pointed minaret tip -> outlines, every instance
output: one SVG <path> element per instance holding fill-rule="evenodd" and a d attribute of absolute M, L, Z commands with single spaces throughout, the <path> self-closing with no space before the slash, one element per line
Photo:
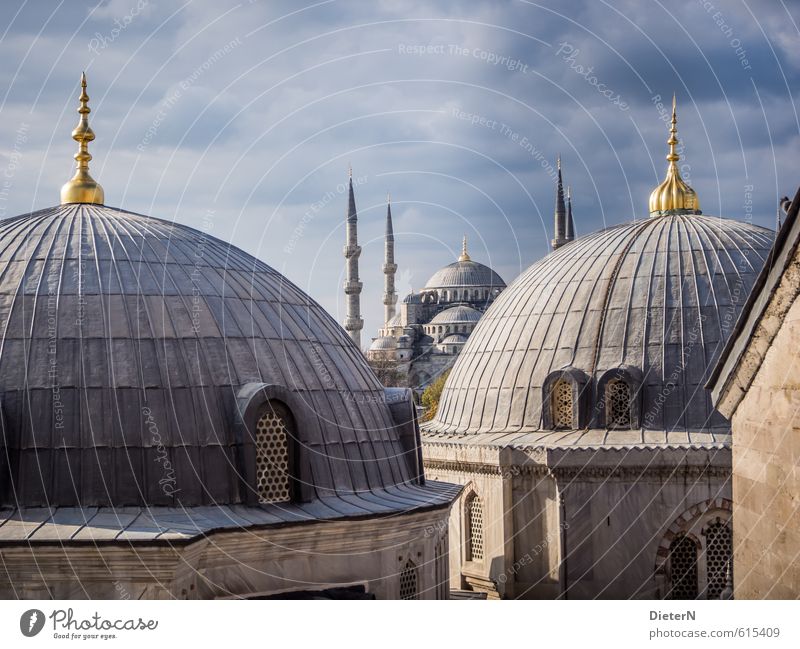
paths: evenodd
<path fill-rule="evenodd" d="M 80 85 L 79 106 L 77 110 L 80 116 L 78 125 L 72 131 L 72 137 L 78 144 L 78 151 L 74 156 L 76 163 L 76 171 L 73 177 L 61 187 L 61 204 L 83 203 L 104 204 L 104 190 L 92 177 L 89 172 L 89 162 L 93 158 L 88 151 L 88 144 L 95 139 L 95 134 L 89 125 L 88 116 L 91 111 L 88 105 L 89 97 L 86 91 L 87 84 L 85 72 L 82 72 Z"/>

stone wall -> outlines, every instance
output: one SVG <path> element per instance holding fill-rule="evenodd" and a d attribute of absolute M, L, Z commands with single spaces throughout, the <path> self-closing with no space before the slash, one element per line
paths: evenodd
<path fill-rule="evenodd" d="M 769 348 L 752 384 L 733 416 L 734 580 L 734 596 L 739 599 L 764 598 L 800 598 L 800 358 L 797 353 L 800 342 L 800 299 L 795 299 Z"/>

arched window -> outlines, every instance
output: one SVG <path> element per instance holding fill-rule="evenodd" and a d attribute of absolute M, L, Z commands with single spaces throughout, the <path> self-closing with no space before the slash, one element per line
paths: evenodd
<path fill-rule="evenodd" d="M 556 429 L 571 429 L 575 427 L 573 414 L 574 410 L 573 395 L 573 388 L 569 381 L 562 378 L 557 381 L 554 386 L 551 395 L 551 409 L 553 420 L 553 427 Z"/>
<path fill-rule="evenodd" d="M 675 537 L 670 545 L 669 554 L 670 576 L 671 587 L 667 599 L 685 600 L 698 598 L 698 547 L 694 540 L 682 533 Z"/>
<path fill-rule="evenodd" d="M 466 528 L 466 561 L 475 561 L 482 560 L 484 556 L 483 529 L 483 514 L 482 501 L 476 494 L 472 494 L 468 499 L 465 510 Z"/>
<path fill-rule="evenodd" d="M 732 551 L 732 536 L 730 527 L 718 519 L 712 523 L 708 525 L 704 532 L 706 539 L 705 553 L 707 580 L 706 599 L 719 599 L 722 592 L 726 585 L 727 573 L 731 561 Z"/>
<path fill-rule="evenodd" d="M 606 414 L 606 426 L 609 428 L 625 428 L 630 426 L 631 422 L 631 392 L 630 387 L 623 379 L 611 379 L 606 384 L 605 390 Z"/>
<path fill-rule="evenodd" d="M 418 576 L 417 567 L 411 559 L 409 558 L 400 574 L 400 599 L 405 600 L 414 600 L 418 599 Z"/>
<path fill-rule="evenodd" d="M 258 420 L 255 427 L 256 465 L 256 486 L 260 503 L 276 503 L 290 501 L 292 493 L 290 464 L 290 435 L 288 426 L 289 416 L 288 410 L 280 404 L 269 401 L 265 410 Z"/>

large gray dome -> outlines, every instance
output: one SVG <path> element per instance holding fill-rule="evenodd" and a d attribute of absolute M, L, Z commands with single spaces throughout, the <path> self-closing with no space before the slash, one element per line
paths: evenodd
<path fill-rule="evenodd" d="M 703 382 L 725 342 L 772 245 L 773 233 L 766 229 L 729 220 L 696 215 L 670 215 L 615 226 L 569 243 L 531 266 L 503 291 L 479 322 L 455 364 L 443 392 L 436 418 L 425 427 L 432 433 L 529 432 L 550 428 L 543 419 L 543 389 L 550 376 L 566 373 L 584 383 L 579 399 L 586 399 L 584 422 L 572 428 L 586 429 L 586 443 L 666 441 L 690 441 L 687 431 L 729 431 L 729 425 L 713 408 Z M 606 428 L 598 415 L 598 382 L 611 371 L 624 372 L 641 387 L 639 433 L 616 431 L 612 437 L 589 430 Z M 651 437 L 644 430 L 664 431 Z"/>
<path fill-rule="evenodd" d="M 506 285 L 500 276 L 492 269 L 478 262 L 469 260 L 465 261 L 459 260 L 444 267 L 437 271 L 427 282 L 425 288 L 430 289 L 473 287 L 484 287 L 504 289 Z"/>
<path fill-rule="evenodd" d="M 3 422 L 0 473 L 0 506 L 221 504 L 243 502 L 242 432 L 235 424 L 243 386 L 274 386 L 294 402 L 302 477 L 307 499 L 393 489 L 388 498 L 354 496 L 352 503 L 361 514 L 409 506 L 398 498 L 397 485 L 415 484 L 413 434 L 396 423 L 381 385 L 350 338 L 321 307 L 272 268 L 240 250 L 194 229 L 104 206 L 71 203 L 0 222 L 0 394 Z M 168 460 L 180 495 L 171 497 L 160 484 Z"/>

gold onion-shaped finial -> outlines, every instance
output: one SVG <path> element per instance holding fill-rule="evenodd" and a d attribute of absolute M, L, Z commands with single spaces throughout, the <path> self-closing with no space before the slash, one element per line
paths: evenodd
<path fill-rule="evenodd" d="M 81 74 L 81 84 L 80 105 L 77 110 L 80 116 L 78 124 L 72 132 L 72 137 L 79 145 L 78 152 L 73 156 L 77 163 L 75 175 L 61 188 L 61 204 L 76 203 L 85 203 L 104 204 L 104 192 L 102 188 L 92 177 L 89 173 L 89 161 L 93 158 L 88 151 L 88 143 L 95 139 L 95 135 L 88 123 L 88 115 L 90 111 L 88 104 L 89 97 L 86 91 L 86 80 L 85 73 Z"/>
<path fill-rule="evenodd" d="M 670 136 L 667 142 L 670 148 L 666 158 L 669 162 L 665 180 L 650 193 L 649 208 L 651 216 L 659 216 L 671 214 L 701 214 L 699 201 L 695 191 L 682 180 L 677 164 L 680 158 L 675 148 L 678 143 L 677 135 L 676 100 L 673 95 L 673 107 L 670 131 Z"/>
<path fill-rule="evenodd" d="M 461 254 L 458 259 L 459 262 L 463 262 L 472 261 L 467 251 L 467 238 L 464 234 L 462 242 L 462 250 Z"/>

